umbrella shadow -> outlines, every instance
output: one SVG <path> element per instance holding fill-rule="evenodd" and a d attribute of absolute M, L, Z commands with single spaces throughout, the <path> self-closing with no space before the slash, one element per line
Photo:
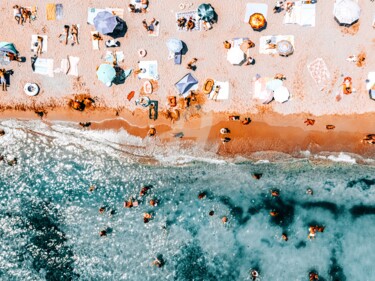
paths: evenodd
<path fill-rule="evenodd" d="M 121 68 L 117 66 L 114 67 L 114 68 L 116 72 L 116 75 L 113 81 L 114 84 L 117 85 L 124 84 L 126 79 L 125 71 Z"/>
<path fill-rule="evenodd" d="M 126 22 L 122 19 L 118 17 L 116 17 L 117 23 L 118 23 L 113 31 L 113 32 L 106 34 L 109 36 L 110 36 L 115 39 L 122 37 L 124 37 L 127 31 L 127 26 Z"/>
<path fill-rule="evenodd" d="M 253 28 L 254 31 L 259 32 L 260 32 L 266 29 L 267 28 L 268 22 L 265 22 L 264 26 L 260 28 L 256 29 Z"/>
<path fill-rule="evenodd" d="M 182 45 L 183 47 L 181 51 L 182 56 L 183 55 L 186 55 L 188 51 L 188 46 L 187 48 L 186 42 L 185 44 L 182 40 Z"/>

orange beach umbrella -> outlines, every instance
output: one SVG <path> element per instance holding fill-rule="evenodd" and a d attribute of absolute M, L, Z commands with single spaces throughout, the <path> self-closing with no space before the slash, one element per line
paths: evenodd
<path fill-rule="evenodd" d="M 255 30 L 258 30 L 264 28 L 266 24 L 266 20 L 263 14 L 259 13 L 255 13 L 251 15 L 249 21 L 250 26 Z"/>

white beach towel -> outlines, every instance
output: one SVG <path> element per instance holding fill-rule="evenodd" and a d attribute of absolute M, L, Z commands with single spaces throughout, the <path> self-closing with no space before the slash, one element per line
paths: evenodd
<path fill-rule="evenodd" d="M 124 15 L 124 9 L 116 8 L 88 8 L 87 23 L 93 25 L 94 25 L 94 19 L 99 12 L 103 11 L 107 11 L 123 19 Z"/>
<path fill-rule="evenodd" d="M 70 68 L 68 73 L 67 73 L 68 75 L 77 76 L 77 78 L 79 74 L 78 71 L 78 65 L 80 58 L 78 57 L 73 56 L 69 56 Z"/>
<path fill-rule="evenodd" d="M 54 60 L 52 59 L 38 58 L 35 62 L 35 69 L 34 73 L 40 74 L 43 75 L 48 75 L 46 76 L 53 77 L 54 75 L 53 66 Z"/>
<path fill-rule="evenodd" d="M 99 35 L 99 32 L 95 31 L 91 31 L 92 48 L 94 50 L 99 50 L 99 40 L 94 40 L 93 34 L 94 35 Z"/>
<path fill-rule="evenodd" d="M 302 26 L 310 26 L 314 27 L 315 25 L 316 9 L 316 5 L 314 4 L 305 4 L 304 5 L 302 1 L 296 1 L 291 11 L 286 13 L 284 17 L 283 22 L 285 24 L 298 24 Z"/>
<path fill-rule="evenodd" d="M 157 61 L 140 61 L 139 64 L 139 68 L 141 68 L 145 70 L 146 71 L 139 74 L 138 73 L 138 78 L 141 79 L 154 79 L 158 80 L 159 78 L 157 67 L 158 66 Z"/>
<path fill-rule="evenodd" d="M 37 40 L 38 36 L 43 37 L 43 44 L 42 53 L 46 53 L 47 52 L 48 40 L 48 36 L 46 35 L 32 35 L 31 42 L 31 50 L 32 52 L 36 52 L 37 48 L 38 47 L 34 45 L 39 41 Z"/>
<path fill-rule="evenodd" d="M 229 83 L 228 81 L 224 82 L 219 81 L 215 80 L 214 81 L 213 90 L 211 91 L 209 95 L 209 99 L 213 99 L 216 86 L 220 86 L 220 89 L 216 99 L 219 100 L 228 100 L 229 98 Z"/>
<path fill-rule="evenodd" d="M 192 30 L 200 31 L 201 29 L 201 21 L 198 15 L 197 11 L 187 11 L 185 12 L 180 12 L 176 13 L 176 20 L 182 17 L 183 17 L 188 21 L 191 16 L 195 21 L 195 28 Z M 182 29 L 179 28 L 176 23 L 177 29 L 177 30 L 182 31 L 187 31 L 186 27 Z"/>
<path fill-rule="evenodd" d="M 107 51 L 105 57 L 106 62 L 112 63 L 114 61 L 113 52 L 109 51 Z M 123 62 L 124 60 L 124 55 L 123 51 L 117 51 L 115 52 L 116 56 L 117 62 Z"/>
<path fill-rule="evenodd" d="M 247 23 L 248 23 L 251 15 L 255 13 L 261 13 L 266 19 L 267 20 L 268 5 L 263 3 L 247 3 L 246 6 L 246 8 L 244 22 Z"/>
<path fill-rule="evenodd" d="M 268 49 L 268 47 L 267 40 L 271 40 L 271 43 L 276 44 L 280 41 L 282 40 L 286 40 L 290 42 L 293 46 L 294 50 L 295 48 L 294 36 L 292 35 L 272 35 L 270 36 L 264 36 L 260 37 L 259 52 L 261 54 L 277 54 L 277 50 L 275 49 Z"/>

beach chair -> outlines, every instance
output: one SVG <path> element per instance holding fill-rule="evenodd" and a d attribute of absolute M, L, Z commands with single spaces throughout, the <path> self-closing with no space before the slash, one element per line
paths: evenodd
<path fill-rule="evenodd" d="M 182 61 L 182 53 L 180 52 L 176 53 L 174 55 L 174 62 L 176 65 L 180 65 Z"/>

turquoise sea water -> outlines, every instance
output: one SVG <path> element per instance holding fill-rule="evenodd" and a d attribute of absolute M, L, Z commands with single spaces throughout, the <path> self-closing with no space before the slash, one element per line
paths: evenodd
<path fill-rule="evenodd" d="M 331 162 L 315 163 L 308 159 L 281 161 L 276 163 L 258 162 L 233 163 L 217 160 L 204 161 L 204 155 L 200 154 L 200 161 L 184 161 L 182 166 L 170 161 L 173 157 L 161 153 L 162 148 L 153 147 L 150 140 L 143 141 L 121 133 L 83 131 L 73 125 L 58 123 L 51 126 L 38 122 L 2 121 L 0 125 L 7 133 L 0 140 L 0 150 L 7 160 L 17 157 L 17 165 L 11 166 L 2 161 L 0 167 L 0 280 L 251 280 L 249 271 L 254 268 L 260 272 L 260 280 L 308 280 L 308 273 L 313 270 L 319 273 L 320 280 L 348 280 L 375 281 L 375 270 L 373 264 L 375 257 L 375 183 L 374 166 Z M 309 225 L 323 225 L 326 229 L 313 240 L 307 238 Z M 140 206 L 129 209 L 123 207 L 123 202 L 132 196 L 140 200 Z M 144 154 L 150 159 L 157 154 L 159 160 L 164 156 L 168 161 L 146 164 Z M 151 265 L 156 256 L 161 256 L 165 264 L 161 269 Z M 151 187 L 146 196 L 139 198 L 139 190 L 146 185 Z M 151 213 L 154 219 L 145 224 L 142 217 L 145 212 Z M 271 197 L 270 189 L 279 189 L 280 197 Z M 155 208 L 148 204 L 150 199 L 158 199 L 158 204 Z M 252 177 L 252 173 L 262 173 L 262 177 L 259 181 Z M 99 230 L 107 229 L 107 237 L 99 237 Z M 197 195 L 205 191 L 206 197 L 200 201 Z M 306 188 L 313 188 L 313 196 L 306 194 Z M 275 218 L 269 215 L 272 210 L 280 213 Z M 282 233 L 288 234 L 288 242 L 281 239 Z M 229 217 L 226 225 L 221 222 L 222 216 Z M 98 209 L 106 206 L 106 212 L 100 214 Z M 91 185 L 97 186 L 93 193 L 88 190 Z M 181 154 L 174 157 L 181 160 Z"/>

